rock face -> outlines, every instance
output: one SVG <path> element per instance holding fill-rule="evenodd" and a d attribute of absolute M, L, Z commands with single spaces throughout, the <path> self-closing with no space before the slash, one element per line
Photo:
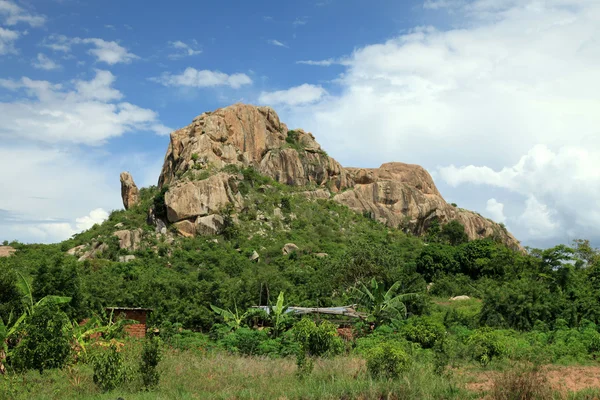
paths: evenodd
<path fill-rule="evenodd" d="M 10 246 L 0 246 L 0 257 L 8 257 L 15 253 L 16 251 L 17 250 Z"/>
<path fill-rule="evenodd" d="M 159 180 L 159 186 L 170 185 L 186 172 L 211 168 L 220 169 L 228 165 L 243 167 L 250 166 L 282 183 L 293 185 L 304 185 L 308 183 L 323 185 L 328 184 L 331 190 L 337 191 L 352 184 L 347 178 L 346 173 L 339 163 L 325 154 L 312 135 L 301 130 L 288 131 L 287 126 L 281 122 L 273 109 L 269 107 L 258 107 L 242 104 L 236 104 L 211 112 L 206 112 L 195 118 L 190 126 L 171 132 L 170 143 Z"/>
<path fill-rule="evenodd" d="M 235 104 L 196 117 L 190 125 L 171 133 L 169 146 L 158 183 L 160 187 L 169 186 L 165 196 L 168 222 L 173 224 L 182 235 L 213 234 L 220 229 L 217 216 L 227 205 L 241 210 L 244 201 L 238 190 L 238 184 L 244 177 L 237 173 L 240 168 L 251 167 L 281 183 L 295 186 L 316 185 L 318 189 L 298 193 L 310 199 L 321 200 L 332 199 L 358 212 L 365 213 L 391 227 L 403 229 L 418 235 L 424 234 L 433 221 L 443 224 L 455 219 L 463 224 L 470 239 L 494 237 L 511 247 L 522 250 L 518 241 L 501 226 L 475 213 L 449 205 L 442 197 L 428 172 L 420 166 L 401 163 L 387 163 L 376 169 L 344 168 L 322 150 L 313 135 L 302 130 L 288 130 L 272 108 Z"/>
<path fill-rule="evenodd" d="M 120 174 L 121 190 L 121 195 L 124 207 L 128 209 L 138 204 L 139 200 L 139 191 L 130 173 L 128 172 L 123 172 Z"/>
<path fill-rule="evenodd" d="M 379 169 L 365 169 L 347 168 L 348 173 L 355 182 L 354 187 L 335 196 L 334 200 L 358 212 L 367 212 L 373 217 L 392 227 L 408 230 L 418 235 L 424 234 L 433 221 L 438 221 L 441 225 L 456 219 L 462 223 L 469 238 L 474 239 L 486 237 L 496 237 L 509 246 L 516 249 L 521 248 L 517 240 L 501 226 L 473 212 L 460 209 L 449 204 L 444 200 L 435 185 L 429 173 L 420 166 L 394 162 L 383 164 Z"/>
<path fill-rule="evenodd" d="M 167 217 L 170 222 L 176 222 L 191 218 L 217 213 L 225 206 L 231 203 L 235 206 L 240 206 L 242 202 L 241 194 L 237 191 L 235 176 L 224 173 L 219 173 L 204 180 L 198 181 L 180 181 L 171 186 L 165 196 L 165 202 L 167 209 Z"/>

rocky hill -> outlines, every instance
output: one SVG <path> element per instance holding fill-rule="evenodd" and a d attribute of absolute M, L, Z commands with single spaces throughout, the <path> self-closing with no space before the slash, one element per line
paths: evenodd
<path fill-rule="evenodd" d="M 304 192 L 307 196 L 332 200 L 380 221 L 391 227 L 422 235 L 434 221 L 442 225 L 455 219 L 464 225 L 469 239 L 493 237 L 514 249 L 522 249 L 518 241 L 502 226 L 473 212 L 461 209 L 447 203 L 440 194 L 428 172 L 423 167 L 396 162 L 387 163 L 375 169 L 345 168 L 327 154 L 316 141 L 313 135 L 300 129 L 289 130 L 272 108 L 240 104 L 233 105 L 197 116 L 191 124 L 172 133 L 158 184 L 165 194 L 166 216 L 150 216 L 156 223 L 173 226 L 184 236 L 218 232 L 223 223 L 222 210 L 229 206 L 238 212 L 248 206 L 239 188 L 242 181 L 241 169 L 250 167 L 282 184 L 310 189 Z M 137 197 L 137 188 L 128 174 L 121 174 L 122 192 L 125 208 L 130 207 Z"/>

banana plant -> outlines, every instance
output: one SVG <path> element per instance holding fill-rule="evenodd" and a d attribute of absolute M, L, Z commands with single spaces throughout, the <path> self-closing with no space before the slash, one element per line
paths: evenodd
<path fill-rule="evenodd" d="M 274 307 L 272 305 L 270 314 L 272 321 L 274 329 L 274 334 L 276 335 L 283 330 L 289 318 L 287 318 L 286 313 L 288 307 L 284 305 L 284 293 L 285 292 L 281 291 L 278 296 L 277 301 Z"/>
<path fill-rule="evenodd" d="M 27 316 L 33 314 L 38 307 L 48 304 L 55 304 L 57 305 L 69 303 L 71 301 L 71 297 L 61 296 L 48 295 L 41 299 L 37 302 L 34 302 L 33 293 L 31 287 L 24 276 L 19 272 L 17 272 L 17 276 L 19 277 L 18 286 L 23 294 L 23 302 L 25 305 L 25 312 L 17 322 L 19 322 Z"/>
<path fill-rule="evenodd" d="M 401 286 L 401 282 L 396 282 L 386 291 L 383 284 L 379 284 L 375 279 L 372 279 L 369 287 L 361 282 L 358 287 L 352 288 L 352 296 L 359 306 L 363 307 L 370 315 L 370 318 L 373 322 L 382 323 L 397 319 L 403 319 L 407 317 L 407 310 L 405 302 L 416 299 L 420 296 L 415 293 L 411 293 L 397 294 L 398 290 Z"/>
<path fill-rule="evenodd" d="M 237 306 L 234 301 L 235 312 L 228 309 L 226 310 L 218 307 L 211 304 L 211 309 L 217 314 L 223 317 L 225 324 L 232 330 L 236 330 L 240 328 L 243 322 L 248 315 L 248 311 L 241 315 L 240 316 Z"/>
<path fill-rule="evenodd" d="M 8 341 L 9 337 L 13 335 L 24 318 L 20 317 L 18 321 L 11 325 L 12 319 L 12 313 L 11 313 L 6 324 L 4 322 L 2 318 L 0 318 L 0 375 L 4 375 L 6 373 L 6 369 L 4 364 L 8 355 L 9 350 L 8 347 Z"/>
<path fill-rule="evenodd" d="M 47 296 L 34 303 L 33 295 L 31 287 L 25 278 L 21 273 L 17 272 L 19 280 L 17 284 L 23 295 L 23 302 L 25 306 L 25 310 L 21 316 L 17 318 L 15 322 L 11 324 L 13 316 L 11 312 L 6 323 L 0 318 L 0 374 L 5 374 L 6 370 L 4 363 L 9 354 L 8 341 L 10 337 L 17 333 L 24 320 L 29 316 L 33 315 L 38 308 L 47 304 L 63 304 L 71 302 L 71 297 L 57 296 Z"/>

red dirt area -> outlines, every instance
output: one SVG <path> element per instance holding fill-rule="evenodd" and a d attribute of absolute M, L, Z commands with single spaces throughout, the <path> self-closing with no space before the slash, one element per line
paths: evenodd
<path fill-rule="evenodd" d="M 570 392 L 578 392 L 587 389 L 600 389 L 600 366 L 548 366 L 544 368 L 546 377 L 552 389 L 566 394 Z M 493 387 L 493 382 L 500 374 L 500 372 L 492 371 L 487 372 L 482 372 L 474 374 L 468 373 L 464 374 L 470 377 L 471 382 L 466 384 L 466 389 L 470 391 L 482 393 L 487 392 Z"/>

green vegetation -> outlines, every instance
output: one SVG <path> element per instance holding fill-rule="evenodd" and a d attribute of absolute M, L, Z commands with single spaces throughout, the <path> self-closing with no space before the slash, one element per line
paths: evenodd
<path fill-rule="evenodd" d="M 141 203 L 126 211 L 113 211 L 108 220 L 57 245 L 29 245 L 13 242 L 17 254 L 0 260 L 0 399 L 59 398 L 246 398 L 363 398 L 466 399 L 482 395 L 468 387 L 468 377 L 481 371 L 497 373 L 497 382 L 514 388 L 515 393 L 530 393 L 535 385 L 545 386 L 533 397 L 558 396 L 535 368 L 542 365 L 594 365 L 600 353 L 600 255 L 585 239 L 571 245 L 515 252 L 492 239 L 467 241 L 463 226 L 456 222 L 443 225 L 434 220 L 422 239 L 389 227 L 331 201 L 309 199 L 301 192 L 315 187 L 295 188 L 280 184 L 250 168 L 225 167 L 224 171 L 244 177 L 237 185 L 245 200 L 242 210 L 222 209 L 224 224 L 218 236 L 188 238 L 157 234 L 147 222 L 150 207 L 157 218 L 166 216 L 165 189 L 141 189 Z M 123 327 L 127 322 L 105 312 L 105 308 L 113 306 L 152 308 L 147 325 L 161 337 L 143 340 L 125 339 Z M 365 320 L 326 315 L 300 317 L 288 311 L 290 305 L 308 307 L 355 306 Z M 134 250 L 121 249 L 113 231 L 141 229 L 141 244 Z M 97 256 L 81 261 L 65 252 L 77 246 L 97 250 Z M 534 366 L 518 377 L 509 373 L 515 364 Z M 289 242 L 299 247 L 289 255 L 281 250 Z M 134 261 L 117 262 L 124 255 L 135 255 Z M 499 399 L 492 383 L 485 391 Z M 468 300 L 450 301 L 453 296 L 471 296 Z"/>

